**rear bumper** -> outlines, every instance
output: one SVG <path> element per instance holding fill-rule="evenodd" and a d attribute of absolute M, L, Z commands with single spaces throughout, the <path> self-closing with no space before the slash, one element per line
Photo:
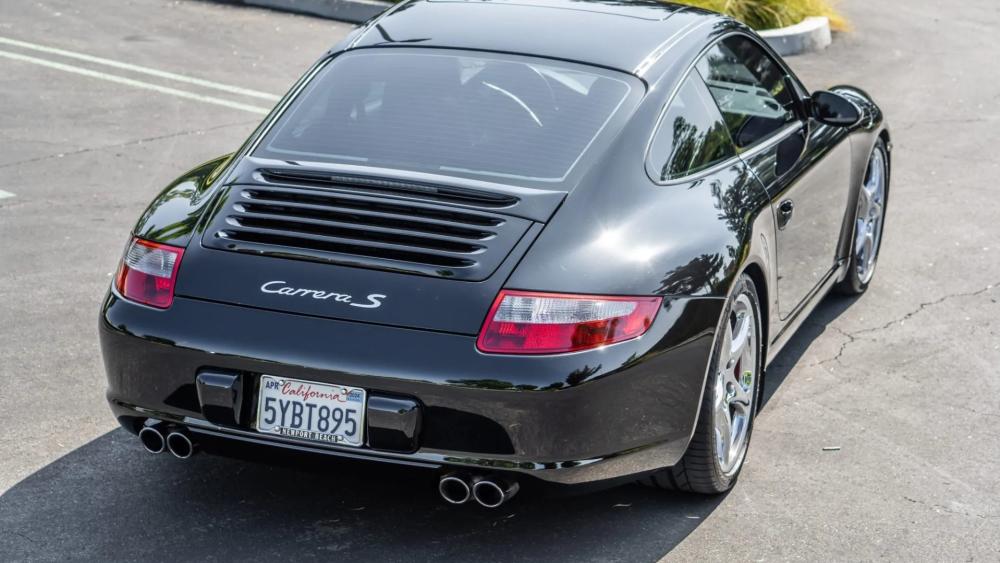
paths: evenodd
<path fill-rule="evenodd" d="M 107 397 L 120 424 L 134 433 L 147 417 L 188 426 L 194 434 L 284 451 L 300 451 L 430 467 L 453 466 L 525 473 L 547 481 L 572 485 L 639 474 L 676 463 L 685 451 L 695 424 L 715 330 L 723 300 L 692 298 L 668 300 L 651 329 L 642 338 L 592 351 L 556 356 L 528 357 L 485 355 L 475 350 L 475 337 L 333 320 L 181 298 L 166 312 L 136 305 L 109 293 L 102 308 L 99 333 L 108 379 Z M 364 387 L 371 396 L 408 398 L 419 404 L 420 416 L 413 451 L 392 451 L 370 441 L 362 448 L 307 443 L 255 433 L 251 422 L 256 400 L 255 380 L 262 374 Z M 247 382 L 241 417 L 229 425 L 208 421 L 198 393 L 196 378 L 207 370 L 238 374 Z"/>

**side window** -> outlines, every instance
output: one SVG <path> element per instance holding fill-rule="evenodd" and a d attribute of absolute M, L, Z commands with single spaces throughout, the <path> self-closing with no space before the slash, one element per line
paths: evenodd
<path fill-rule="evenodd" d="M 696 76 L 690 75 L 681 86 L 659 124 L 651 144 L 646 166 L 651 177 L 660 181 L 683 177 L 707 168 L 736 154 L 722 117 L 701 80 Z"/>
<path fill-rule="evenodd" d="M 744 36 L 734 35 L 719 42 L 709 50 L 697 64 L 697 69 L 703 78 L 723 115 L 734 143 L 741 150 L 749 147 L 795 120 L 793 96 L 786 87 L 782 68 L 756 43 Z"/>

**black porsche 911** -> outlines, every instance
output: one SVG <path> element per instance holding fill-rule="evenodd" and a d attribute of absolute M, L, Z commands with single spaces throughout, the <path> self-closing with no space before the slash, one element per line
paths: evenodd
<path fill-rule="evenodd" d="M 439 492 L 448 502 L 499 506 L 517 492 L 520 478 L 575 485 L 635 478 L 656 487 L 718 494 L 734 485 L 746 455 L 767 365 L 829 290 L 860 295 L 873 279 L 889 189 L 890 139 L 880 110 L 862 90 L 845 86 L 809 93 L 784 62 L 749 28 L 717 14 L 660 2 L 411 0 L 399 4 L 355 31 L 316 62 L 237 151 L 194 168 L 164 190 L 138 220 L 99 318 L 112 412 L 149 452 L 188 457 L 199 449 L 226 454 L 233 445 L 272 457 L 366 459 L 437 470 Z"/>

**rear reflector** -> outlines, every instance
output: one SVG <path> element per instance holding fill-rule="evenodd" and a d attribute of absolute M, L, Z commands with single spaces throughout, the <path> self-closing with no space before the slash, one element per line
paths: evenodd
<path fill-rule="evenodd" d="M 477 346 L 481 352 L 508 354 L 549 354 L 579 351 L 619 342 L 640 336 L 651 326 L 661 303 L 660 297 L 616 297 L 560 294 L 502 290 L 491 308 L 478 339 Z"/>
<path fill-rule="evenodd" d="M 134 237 L 126 251 L 115 279 L 115 286 L 119 294 L 132 301 L 159 308 L 168 308 L 172 303 L 177 273 L 184 249 L 139 239 Z"/>

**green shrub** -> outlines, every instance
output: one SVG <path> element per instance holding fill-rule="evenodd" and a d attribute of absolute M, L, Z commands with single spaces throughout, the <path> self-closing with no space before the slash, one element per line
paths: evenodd
<path fill-rule="evenodd" d="M 847 22 L 834 8 L 828 0 L 673 0 L 679 3 L 700 7 L 729 15 L 757 30 L 769 29 L 793 25 L 810 16 L 826 16 L 830 19 L 831 27 L 836 30 L 846 30 Z"/>

